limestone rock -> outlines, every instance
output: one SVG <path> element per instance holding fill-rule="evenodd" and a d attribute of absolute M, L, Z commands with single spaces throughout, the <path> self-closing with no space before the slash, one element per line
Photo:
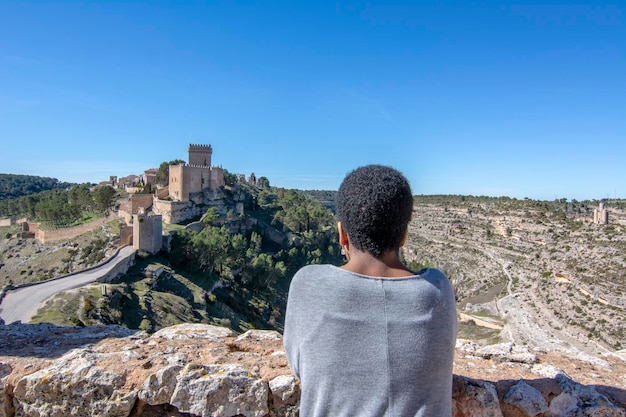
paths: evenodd
<path fill-rule="evenodd" d="M 247 417 L 262 417 L 268 414 L 268 391 L 267 386 L 259 377 L 252 374 L 245 368 L 236 364 L 214 365 L 187 364 L 177 377 L 177 384 L 172 395 L 170 403 L 180 411 L 204 417 L 229 417 L 242 414 Z"/>
<path fill-rule="evenodd" d="M 4 362 L 0 362 L 0 417 L 7 417 L 5 410 L 6 388 L 6 382 L 8 378 L 12 371 L 10 364 Z"/>
<path fill-rule="evenodd" d="M 136 393 L 122 390 L 124 383 L 124 375 L 111 372 L 96 365 L 99 354 L 93 352 L 88 349 L 72 351 L 59 359 L 51 366 L 21 378 L 17 383 L 13 391 L 15 411 L 16 417 L 124 417 L 128 416 L 136 400 Z"/>
<path fill-rule="evenodd" d="M 548 406 L 540 391 L 526 383 L 522 380 L 512 387 L 510 389 L 504 397 L 503 402 L 517 408 L 523 412 L 525 417 L 533 417 L 548 410 Z"/>
<path fill-rule="evenodd" d="M 545 377 L 550 378 L 555 378 L 563 376 L 569 378 L 569 376 L 561 369 L 548 364 L 543 364 L 534 364 L 531 368 L 532 372 Z"/>
<path fill-rule="evenodd" d="M 500 407 L 497 391 L 494 385 L 486 381 L 470 379 L 455 375 L 453 382 L 453 417 L 503 417 Z"/>
<path fill-rule="evenodd" d="M 49 416 L 191 417 L 222 416 L 297 417 L 300 398 L 300 383 L 289 370 L 280 334 L 272 331 L 253 330 L 238 336 L 230 330 L 202 324 L 173 326 L 151 335 L 113 326 L 85 328 L 62 327 L 45 324 L 0 326 L 0 417 Z M 494 345 L 483 348 L 470 340 L 457 343 L 454 367 L 453 393 L 453 417 L 626 417 L 626 363 L 616 356 L 605 357 L 610 369 L 600 363 L 563 356 L 553 352 L 529 351 L 511 344 Z M 540 363 L 513 363 L 511 358 L 520 353 L 536 355 Z"/>
<path fill-rule="evenodd" d="M 282 340 L 281 334 L 276 331 L 266 330 L 249 330 L 244 333 L 235 339 L 236 342 L 247 341 L 252 341 L 275 340 Z"/>
<path fill-rule="evenodd" d="M 201 338 L 216 341 L 221 340 L 226 337 L 234 335 L 233 334 L 232 330 L 223 327 L 201 324 L 194 324 L 186 323 L 165 328 L 153 333 L 152 338 L 161 338 L 171 340 L 181 340 L 193 338 Z"/>
<path fill-rule="evenodd" d="M 169 403 L 176 388 L 177 382 L 177 377 L 183 366 L 178 365 L 172 365 L 161 369 L 147 378 L 138 394 L 139 399 L 151 405 L 157 405 Z"/>
<path fill-rule="evenodd" d="M 547 417 L 568 416 L 581 417 L 626 417 L 626 410 L 613 404 L 607 397 L 596 391 L 594 387 L 588 386 L 584 386 L 566 377 L 558 377 L 557 380 L 563 391 L 550 402 L 549 411 L 544 415 Z"/>
<path fill-rule="evenodd" d="M 500 343 L 502 344 L 490 345 L 476 350 L 476 355 L 477 355 L 486 359 L 494 359 L 503 362 L 513 362 L 529 364 L 533 364 L 537 362 L 537 356 L 531 352 L 527 346 L 519 346 L 513 343 Z"/>

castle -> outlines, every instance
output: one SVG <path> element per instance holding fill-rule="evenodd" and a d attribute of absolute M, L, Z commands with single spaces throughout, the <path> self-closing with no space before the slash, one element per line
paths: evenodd
<path fill-rule="evenodd" d="M 153 199 L 152 210 L 155 214 L 161 215 L 164 223 L 179 223 L 203 215 L 209 207 L 216 207 L 220 211 L 226 213 L 223 200 L 225 196 L 223 188 L 225 185 L 224 168 L 212 166 L 211 160 L 212 156 L 212 145 L 196 144 L 190 144 L 188 148 L 188 162 L 169 166 L 169 186 L 158 189 Z"/>
<path fill-rule="evenodd" d="M 194 193 L 199 193 L 208 188 L 215 189 L 225 185 L 224 178 L 224 169 L 211 166 L 212 149 L 211 145 L 199 145 L 190 144 L 188 150 L 189 160 L 188 164 L 173 165 L 169 167 L 169 196 L 174 200 L 184 202 L 190 201 L 190 195 Z"/>

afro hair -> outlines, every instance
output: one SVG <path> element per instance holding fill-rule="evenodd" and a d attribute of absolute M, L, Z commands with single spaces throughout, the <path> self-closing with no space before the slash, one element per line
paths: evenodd
<path fill-rule="evenodd" d="M 388 251 L 399 249 L 411 218 L 413 206 L 413 197 L 408 181 L 400 172 L 393 168 L 380 165 L 368 165 L 356 169 L 347 175 L 340 186 L 336 198 L 336 209 L 337 217 L 349 237 L 351 242 L 357 249 L 365 251 L 378 258 Z"/>

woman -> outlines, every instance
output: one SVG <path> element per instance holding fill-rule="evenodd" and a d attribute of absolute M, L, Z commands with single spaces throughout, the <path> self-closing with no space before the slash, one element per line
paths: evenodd
<path fill-rule="evenodd" d="M 300 417 L 421 416 L 451 416 L 452 365 L 457 327 L 455 300 L 453 290 L 446 276 L 437 269 L 425 269 L 416 273 L 409 270 L 401 261 L 399 252 L 405 241 L 412 212 L 413 198 L 408 181 L 395 169 L 379 165 L 369 165 L 357 169 L 348 174 L 340 186 L 336 203 L 339 239 L 348 262 L 340 267 L 329 265 L 309 265 L 297 272 L 290 286 L 284 333 L 284 343 L 291 369 L 301 379 Z"/>

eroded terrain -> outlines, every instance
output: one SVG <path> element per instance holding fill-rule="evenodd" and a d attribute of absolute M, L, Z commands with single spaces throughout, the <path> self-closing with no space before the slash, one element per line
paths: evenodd
<path fill-rule="evenodd" d="M 626 275 L 626 211 L 623 205 L 607 203 L 610 224 L 605 225 L 592 223 L 595 204 L 564 201 L 544 202 L 498 198 L 447 197 L 418 197 L 404 255 L 407 259 L 443 269 L 455 283 L 461 318 L 470 323 L 462 327 L 474 339 L 499 339 L 546 349 L 583 355 L 613 352 L 626 348 L 626 331 L 623 318 L 626 307 L 625 279 Z M 485 322 L 492 325 L 489 332 L 481 334 L 480 326 L 471 326 Z"/>

